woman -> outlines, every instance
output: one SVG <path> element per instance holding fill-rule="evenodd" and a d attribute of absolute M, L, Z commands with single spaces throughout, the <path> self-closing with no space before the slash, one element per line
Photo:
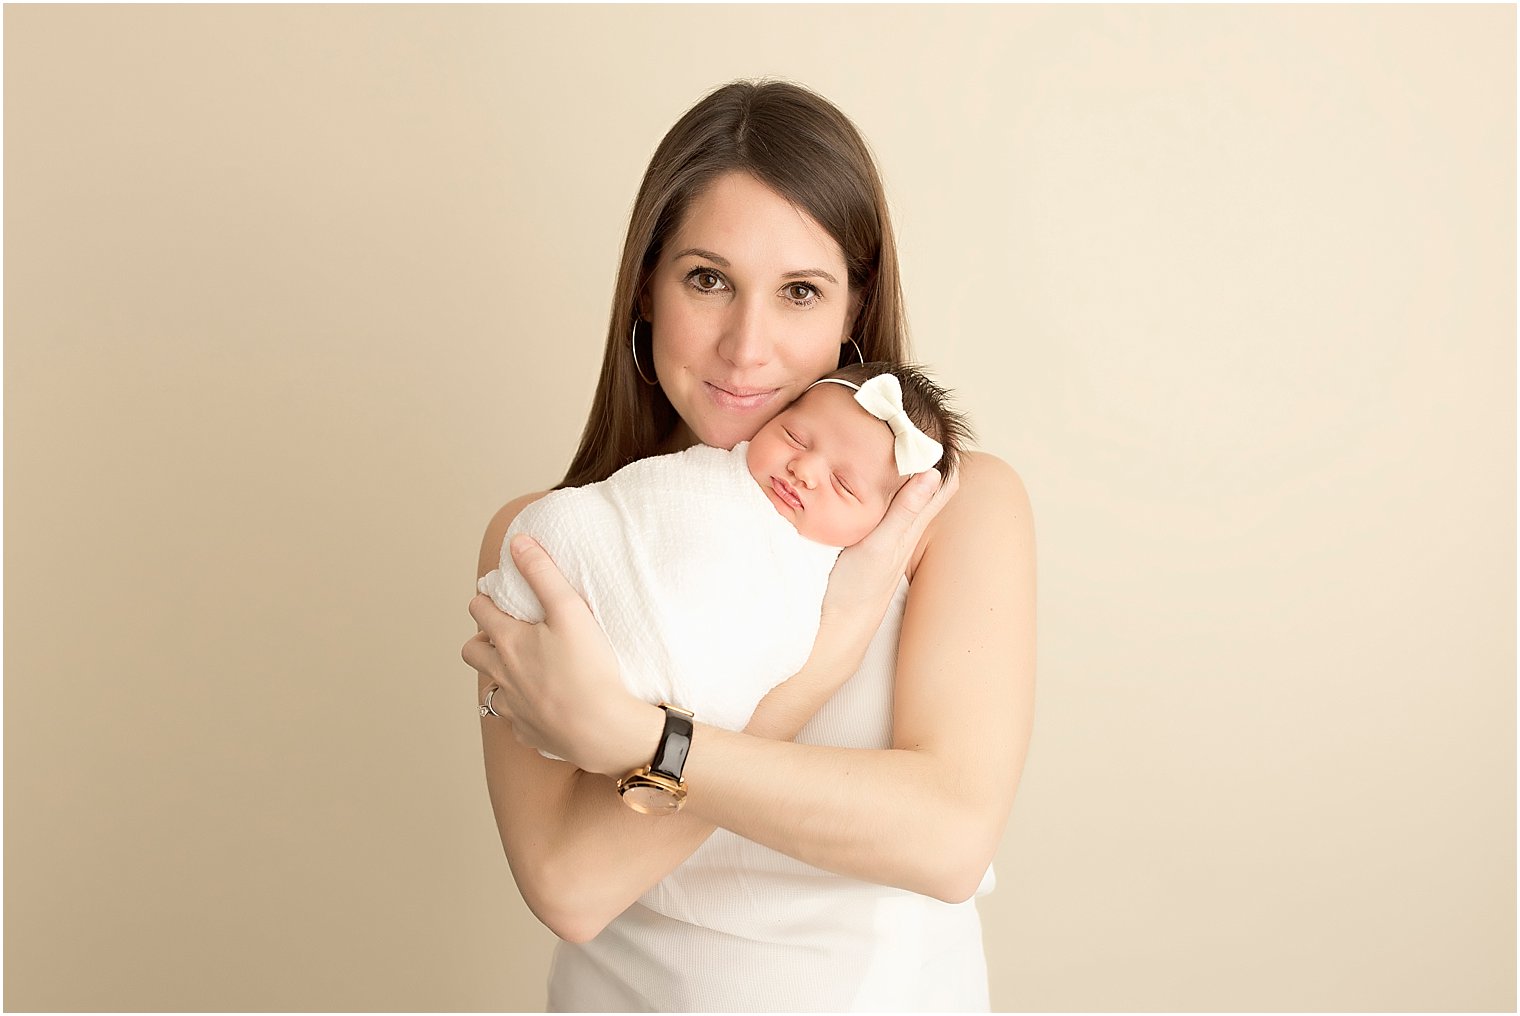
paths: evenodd
<path fill-rule="evenodd" d="M 478 674 L 488 786 L 504 849 L 526 904 L 560 938 L 550 978 L 550 1010 L 987 1009 L 985 966 L 973 896 L 991 887 L 990 865 L 1013 801 L 1031 731 L 1034 680 L 1034 546 L 1028 499 L 1015 472 L 992 455 L 972 453 L 944 487 L 931 469 L 905 486 L 875 534 L 842 554 L 831 576 L 820 635 L 806 667 L 767 696 L 744 732 L 726 731 L 634 699 L 623 690 L 612 652 L 590 612 L 531 539 L 514 545 L 515 561 L 547 610 L 543 625 L 518 623 L 479 594 L 469 607 L 481 630 L 461 652 Z M 601 376 L 581 445 L 561 486 L 596 482 L 633 459 L 703 443 L 726 448 L 746 439 L 817 378 L 847 362 L 906 358 L 896 254 L 882 188 L 870 155 L 852 124 L 826 100 L 792 84 L 739 82 L 717 89 L 681 118 L 657 149 L 637 198 L 623 250 Z M 477 575 L 496 567 L 506 526 L 539 492 L 510 501 L 489 523 Z M 641 793 L 678 812 L 657 816 L 635 810 Z"/>

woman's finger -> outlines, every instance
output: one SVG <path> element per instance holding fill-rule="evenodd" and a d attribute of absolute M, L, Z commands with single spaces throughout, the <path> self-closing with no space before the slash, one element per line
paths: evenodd
<path fill-rule="evenodd" d="M 545 622 L 552 626 L 563 611 L 574 606 L 585 607 L 584 599 L 564 577 L 542 546 L 530 537 L 520 534 L 513 539 L 510 547 L 515 565 L 537 597 L 544 610 Z"/>
<path fill-rule="evenodd" d="M 931 468 L 912 478 L 895 496 L 877 531 L 892 534 L 915 545 L 928 523 L 958 488 L 959 479 L 956 475 L 941 483 L 938 470 Z"/>
<path fill-rule="evenodd" d="M 929 505 L 927 506 L 924 514 L 931 518 L 952 498 L 958 490 L 960 483 L 960 474 L 957 472 L 942 481 L 934 492 Z"/>
<path fill-rule="evenodd" d="M 923 511 L 943 485 L 940 481 L 940 475 L 937 469 L 931 468 L 916 475 L 898 492 L 891 507 L 914 518 Z"/>
<path fill-rule="evenodd" d="M 960 478 L 958 473 L 949 477 L 939 484 L 926 506 L 916 514 L 909 529 L 908 540 L 911 546 L 917 546 L 932 521 L 953 497 L 958 489 Z"/>
<path fill-rule="evenodd" d="M 504 622 L 514 620 L 511 616 L 500 610 L 489 595 L 478 593 L 469 602 L 469 612 L 479 628 L 493 643 L 499 639 L 497 634 L 502 629 Z"/>
<path fill-rule="evenodd" d="M 500 666 L 500 659 L 495 648 L 491 645 L 484 633 L 478 633 L 465 642 L 461 650 L 461 657 L 465 663 L 478 672 L 488 673 L 493 664 Z"/>

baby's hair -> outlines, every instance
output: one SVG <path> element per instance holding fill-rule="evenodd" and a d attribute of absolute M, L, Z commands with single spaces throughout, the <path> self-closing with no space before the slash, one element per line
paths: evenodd
<path fill-rule="evenodd" d="M 880 374 L 890 373 L 896 376 L 902 388 L 904 411 L 917 427 L 943 446 L 943 455 L 936 465 L 945 480 L 954 474 L 964 447 L 974 435 L 965 415 L 950 408 L 951 391 L 938 385 L 916 365 L 876 361 L 845 366 L 824 376 L 839 379 L 858 385 Z"/>

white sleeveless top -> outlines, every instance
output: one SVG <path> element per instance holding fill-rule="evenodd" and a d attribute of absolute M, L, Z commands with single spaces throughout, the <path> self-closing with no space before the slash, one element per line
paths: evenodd
<path fill-rule="evenodd" d="M 551 962 L 547 1012 L 989 1011 L 987 980 L 979 917 L 973 900 L 955 904 L 826 872 L 720 828 L 682 864 L 584 945 L 559 941 Z M 798 734 L 800 743 L 867 748 L 890 748 L 895 655 L 909 586 L 904 578 L 859 669 Z M 983 896 L 996 885 L 991 866 L 974 895 Z"/>

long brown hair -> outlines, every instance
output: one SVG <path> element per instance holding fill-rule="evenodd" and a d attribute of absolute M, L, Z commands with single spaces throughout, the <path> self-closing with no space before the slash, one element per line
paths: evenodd
<path fill-rule="evenodd" d="M 782 81 L 736 81 L 712 91 L 684 114 L 661 141 L 644 176 L 629 223 L 618 272 L 600 376 L 578 450 L 557 489 L 600 481 L 630 462 L 653 454 L 679 423 L 676 412 L 660 387 L 645 384 L 635 371 L 629 339 L 638 317 L 637 301 L 669 237 L 674 234 L 693 201 L 716 177 L 733 170 L 746 171 L 808 213 L 841 246 L 847 266 L 849 291 L 859 299 L 853 334 L 867 361 L 906 359 L 907 339 L 895 244 L 884 191 L 870 151 L 854 125 L 829 101 L 802 86 Z M 854 347 L 844 345 L 840 362 L 855 359 Z"/>

